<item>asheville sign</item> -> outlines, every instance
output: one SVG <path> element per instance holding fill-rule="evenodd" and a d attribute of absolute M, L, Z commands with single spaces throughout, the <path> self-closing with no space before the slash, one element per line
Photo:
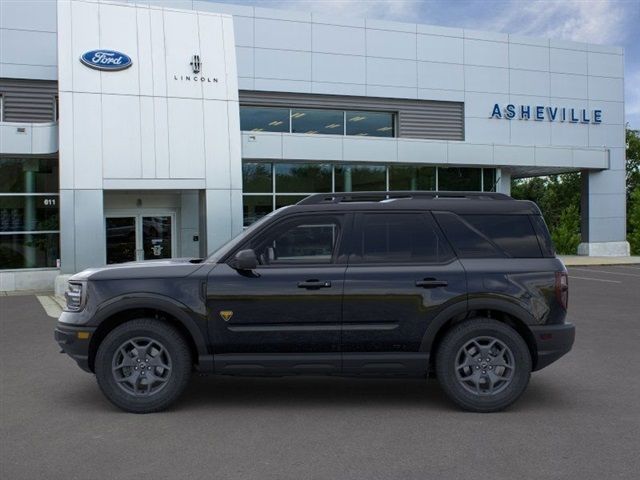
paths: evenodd
<path fill-rule="evenodd" d="M 105 71 L 113 71 L 124 70 L 132 65 L 132 61 L 130 57 L 120 52 L 109 50 L 93 50 L 85 53 L 80 57 L 80 61 L 85 65 L 93 69 Z"/>
<path fill-rule="evenodd" d="M 532 119 L 538 121 L 564 122 L 590 124 L 600 124 L 602 121 L 602 109 L 596 109 L 592 110 L 550 106 L 536 106 L 508 104 L 502 109 L 499 103 L 495 103 L 490 118 L 494 118 L 511 120 L 515 118 L 522 120 L 527 120 Z"/>

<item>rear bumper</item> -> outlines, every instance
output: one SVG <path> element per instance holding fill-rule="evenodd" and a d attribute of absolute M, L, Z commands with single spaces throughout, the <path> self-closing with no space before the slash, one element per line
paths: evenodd
<path fill-rule="evenodd" d="M 96 328 L 86 327 L 71 326 L 67 324 L 63 324 L 59 322 L 54 331 L 54 337 L 61 349 L 61 353 L 65 353 L 75 360 L 79 367 L 87 372 L 91 372 L 89 365 L 88 358 L 90 342 Z"/>
<path fill-rule="evenodd" d="M 551 364 L 570 351 L 573 345 L 575 337 L 575 326 L 570 323 L 556 325 L 549 325 L 530 327 L 535 340 L 537 352 L 537 359 L 533 371 L 539 370 Z"/>

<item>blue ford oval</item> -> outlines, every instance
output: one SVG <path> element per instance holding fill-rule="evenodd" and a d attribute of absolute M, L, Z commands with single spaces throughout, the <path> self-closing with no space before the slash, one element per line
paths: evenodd
<path fill-rule="evenodd" d="M 132 65 L 132 61 L 130 57 L 123 53 L 111 50 L 93 50 L 85 53 L 80 57 L 80 61 L 87 66 L 94 69 L 108 71 L 116 71 L 126 69 Z"/>

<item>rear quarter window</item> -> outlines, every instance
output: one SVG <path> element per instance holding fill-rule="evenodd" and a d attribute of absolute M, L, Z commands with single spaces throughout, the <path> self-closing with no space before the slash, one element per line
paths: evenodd
<path fill-rule="evenodd" d="M 495 215 L 483 214 L 475 215 L 462 215 L 464 220 L 490 240 L 508 256 L 514 258 L 538 258 L 543 256 L 536 232 L 528 215 Z"/>

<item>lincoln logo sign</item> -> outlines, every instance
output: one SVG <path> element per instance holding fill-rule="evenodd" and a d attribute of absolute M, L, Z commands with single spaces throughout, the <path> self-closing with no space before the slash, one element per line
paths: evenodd
<path fill-rule="evenodd" d="M 116 51 L 108 50 L 93 50 L 85 53 L 80 57 L 80 61 L 85 65 L 96 70 L 113 71 L 124 70 L 132 65 L 132 61 L 130 57 L 125 54 Z"/>
<path fill-rule="evenodd" d="M 510 120 L 514 119 L 543 121 L 591 124 L 598 124 L 602 123 L 602 110 L 598 109 L 593 110 L 539 105 L 535 106 L 507 104 L 503 109 L 497 102 L 492 109 L 491 118 L 505 119 Z"/>

